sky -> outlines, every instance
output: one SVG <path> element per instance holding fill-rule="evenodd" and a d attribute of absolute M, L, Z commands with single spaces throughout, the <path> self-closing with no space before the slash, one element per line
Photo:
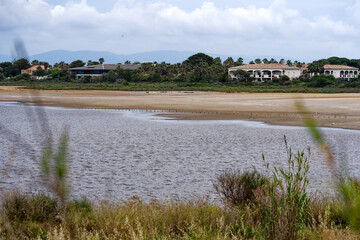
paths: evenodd
<path fill-rule="evenodd" d="M 147 51 L 164 50 L 191 51 L 226 55 L 282 57 L 287 58 L 313 60 L 335 56 L 351 58 L 360 58 L 360 0 L 255 0 L 124 0 L 0 0 L 0 54 L 10 55 L 13 48 L 15 39 L 23 39 L 29 55 L 55 50 L 85 50 L 108 51 L 118 54 L 129 54 Z"/>

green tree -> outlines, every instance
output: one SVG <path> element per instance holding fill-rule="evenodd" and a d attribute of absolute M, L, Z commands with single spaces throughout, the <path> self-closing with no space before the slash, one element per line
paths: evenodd
<path fill-rule="evenodd" d="M 71 62 L 69 66 L 69 68 L 81 67 L 85 66 L 86 63 L 81 60 L 76 60 L 72 62 Z"/>
<path fill-rule="evenodd" d="M 54 68 L 60 68 L 62 70 L 67 70 L 69 68 L 69 64 L 68 64 L 63 61 L 59 62 L 61 63 L 56 63 L 54 64 Z"/>
<path fill-rule="evenodd" d="M 221 65 L 222 63 L 221 58 L 220 57 L 216 57 L 215 59 L 214 57 L 214 63 L 217 65 Z"/>
<path fill-rule="evenodd" d="M 279 63 L 273 58 L 271 58 L 269 62 L 269 63 L 274 64 Z"/>
<path fill-rule="evenodd" d="M 203 53 L 198 53 L 191 56 L 186 60 L 185 59 L 184 63 L 192 66 L 199 65 L 202 63 L 206 62 L 209 66 L 214 64 L 214 59 L 210 56 L 207 55 Z"/>
<path fill-rule="evenodd" d="M 42 65 L 45 67 L 45 71 L 46 70 L 50 68 L 50 64 L 48 62 L 42 61 L 38 63 L 40 64 L 38 65 Z"/>
<path fill-rule="evenodd" d="M 269 60 L 266 58 L 265 58 L 262 60 L 264 64 L 269 64 Z"/>
<path fill-rule="evenodd" d="M 115 71 L 119 79 L 123 79 L 129 82 L 130 81 L 132 77 L 132 72 L 133 74 L 132 70 L 128 69 L 123 69 L 119 66 L 118 66 Z"/>
<path fill-rule="evenodd" d="M 308 85 L 310 87 L 324 87 L 329 85 L 333 85 L 337 83 L 337 79 L 332 75 L 316 75 L 310 79 L 310 81 Z"/>
<path fill-rule="evenodd" d="M 281 85 L 285 85 L 285 84 L 290 82 L 290 78 L 286 75 L 282 75 L 281 77 L 277 79 L 275 78 L 272 80 L 274 84 L 275 83 L 279 83 Z"/>
<path fill-rule="evenodd" d="M 101 64 L 105 63 L 104 62 L 104 58 L 99 58 L 100 65 Z"/>
<path fill-rule="evenodd" d="M 1 64 L 0 62 L 0 66 L 2 69 L 2 73 L 4 76 L 5 77 L 12 77 L 17 75 L 16 70 L 12 62 L 2 62 Z"/>
<path fill-rule="evenodd" d="M 36 68 L 38 69 L 33 72 L 33 76 L 45 76 L 47 72 L 40 66 L 39 66 Z"/>
<path fill-rule="evenodd" d="M 15 69 L 16 73 L 16 75 L 20 74 L 22 69 L 26 69 L 30 67 L 31 66 L 28 60 L 24 58 L 20 59 L 19 59 L 13 62 L 13 65 Z"/>
<path fill-rule="evenodd" d="M 250 73 L 240 69 L 238 70 L 232 72 L 232 73 L 234 76 L 234 78 L 232 79 L 235 83 L 244 82 L 249 82 L 253 80 L 250 75 Z"/>
<path fill-rule="evenodd" d="M 117 74 L 115 70 L 112 70 L 107 73 L 102 75 L 102 81 L 104 81 L 111 82 L 111 83 L 115 82 L 118 78 Z"/>
<path fill-rule="evenodd" d="M 29 74 L 25 73 L 21 74 L 19 74 L 14 77 L 13 80 L 16 81 L 24 80 L 25 81 L 29 81 L 31 80 L 31 76 Z"/>
<path fill-rule="evenodd" d="M 282 59 L 278 62 L 283 65 L 285 64 L 285 60 L 283 59 Z"/>
<path fill-rule="evenodd" d="M 243 65 L 243 58 L 241 57 L 239 57 L 237 61 L 236 61 L 234 65 L 236 66 L 240 66 Z"/>
<path fill-rule="evenodd" d="M 56 79 L 60 78 L 62 70 L 58 67 L 54 67 L 54 68 L 48 70 L 48 74 L 51 78 Z"/>
<path fill-rule="evenodd" d="M 293 64 L 291 60 L 287 60 L 286 65 L 290 66 L 294 65 Z"/>
<path fill-rule="evenodd" d="M 322 74 L 324 71 L 324 62 L 317 62 L 313 61 L 315 62 L 309 64 L 308 69 L 309 72 L 311 73 L 315 73 Z"/>
<path fill-rule="evenodd" d="M 224 62 L 224 66 L 229 67 L 235 66 L 234 65 L 234 61 L 232 57 L 228 57 Z"/>
<path fill-rule="evenodd" d="M 131 61 L 127 60 L 126 60 L 124 64 L 131 64 Z"/>
<path fill-rule="evenodd" d="M 87 65 L 88 66 L 97 65 L 101 64 L 99 62 L 88 60 Z"/>
<path fill-rule="evenodd" d="M 39 65 L 39 61 L 37 60 L 33 60 L 31 63 L 31 65 Z"/>
<path fill-rule="evenodd" d="M 261 59 L 257 58 L 256 60 L 255 58 L 255 63 L 257 64 L 261 64 L 262 63 Z"/>

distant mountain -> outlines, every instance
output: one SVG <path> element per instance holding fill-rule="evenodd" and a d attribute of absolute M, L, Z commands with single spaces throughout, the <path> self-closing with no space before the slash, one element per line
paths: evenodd
<path fill-rule="evenodd" d="M 89 50 L 76 51 L 56 50 L 30 56 L 29 61 L 36 60 L 49 62 L 52 66 L 55 63 L 63 61 L 69 63 L 75 60 L 79 59 L 85 62 L 89 60 L 94 61 L 98 61 L 99 58 L 104 58 L 105 63 L 109 64 L 116 63 L 123 63 L 127 60 L 133 62 L 157 62 L 159 63 L 164 62 L 173 64 L 182 62 L 192 55 L 198 53 L 194 51 L 168 51 L 164 50 L 160 51 L 153 51 L 130 54 L 119 55 L 110 52 L 102 51 L 87 51 Z M 213 57 L 220 57 L 223 61 L 230 56 L 209 53 L 205 53 Z M 248 57 L 244 57 L 244 60 L 251 59 Z M 235 60 L 239 57 L 232 56 Z"/>
<path fill-rule="evenodd" d="M 46 52 L 39 54 L 33 55 L 28 58 L 30 62 L 33 60 L 44 61 L 49 63 L 52 65 L 59 62 L 63 61 L 67 63 L 71 63 L 72 61 L 80 59 L 85 62 L 89 60 L 94 61 L 98 61 L 99 58 L 104 58 L 106 64 L 110 64 L 119 63 L 123 63 L 128 60 L 132 62 L 157 62 L 159 63 L 164 62 L 173 64 L 182 62 L 192 55 L 198 53 L 194 51 L 168 51 L 164 50 L 160 51 L 153 51 L 130 54 L 126 54 L 122 55 L 116 54 L 110 52 L 102 51 L 94 51 L 86 50 L 78 51 L 56 50 L 53 51 Z M 228 57 L 232 57 L 236 61 L 240 55 L 224 55 L 209 53 L 204 53 L 214 57 L 220 57 L 224 62 Z M 246 56 L 242 55 L 245 64 L 246 63 L 257 58 L 262 59 L 266 57 L 269 59 L 272 57 L 266 56 Z M 4 54 L 0 54 L 0 62 L 11 61 L 13 60 L 13 57 Z M 282 57 L 273 57 L 278 60 Z"/>
<path fill-rule="evenodd" d="M 9 55 L 0 54 L 0 62 L 11 62 L 13 60 L 12 57 L 8 56 Z"/>

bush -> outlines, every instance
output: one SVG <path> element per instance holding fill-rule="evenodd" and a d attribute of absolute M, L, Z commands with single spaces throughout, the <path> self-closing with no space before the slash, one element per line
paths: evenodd
<path fill-rule="evenodd" d="M 31 77 L 29 74 L 25 73 L 17 75 L 13 78 L 14 81 L 18 81 L 22 80 L 29 81 Z"/>
<path fill-rule="evenodd" d="M 324 87 L 330 85 L 334 85 L 338 82 L 336 78 L 334 76 L 330 75 L 317 75 L 313 77 L 312 77 L 308 85 L 310 87 Z"/>
<path fill-rule="evenodd" d="M 213 185 L 217 193 L 221 196 L 223 200 L 235 206 L 240 206 L 248 204 L 254 202 L 254 190 L 260 187 L 266 182 L 266 178 L 254 170 L 250 172 L 242 172 L 238 170 L 228 170 L 216 176 L 216 180 Z"/>
<path fill-rule="evenodd" d="M 93 208 L 92 203 L 85 197 L 81 198 L 83 199 L 78 200 L 74 200 L 68 204 L 67 208 L 68 212 L 70 212 L 74 211 L 79 212 L 84 216 L 91 212 L 92 212 Z"/>
<path fill-rule="evenodd" d="M 44 194 L 28 195 L 22 194 L 17 192 L 13 192 L 5 195 L 2 202 L 2 206 L 3 214 L 11 221 L 23 222 L 27 221 L 38 222 L 51 222 L 55 221 L 58 214 L 58 205 L 56 200 Z"/>

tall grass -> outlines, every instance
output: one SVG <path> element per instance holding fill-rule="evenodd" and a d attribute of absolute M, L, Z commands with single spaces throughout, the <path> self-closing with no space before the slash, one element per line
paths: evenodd
<path fill-rule="evenodd" d="M 310 154 L 310 150 L 308 147 L 308 154 L 299 151 L 294 153 L 287 143 L 286 137 L 284 137 L 285 146 L 287 151 L 287 168 L 282 168 L 274 167 L 272 173 L 265 190 L 264 195 L 265 200 L 261 201 L 260 202 L 265 214 L 264 225 L 265 234 L 268 239 L 298 239 L 298 232 L 305 227 L 309 225 L 311 218 L 311 211 L 309 203 L 310 199 L 307 193 L 307 187 L 309 183 L 309 180 L 307 176 L 309 170 L 308 157 Z M 269 168 L 269 163 L 265 165 Z"/>
<path fill-rule="evenodd" d="M 323 136 L 322 132 L 317 126 L 315 121 L 303 103 L 299 100 L 296 104 L 297 109 L 298 108 L 299 112 L 303 113 L 305 126 L 307 126 L 311 134 L 322 150 L 326 157 L 328 167 L 332 173 L 333 181 L 337 182 L 339 197 L 340 197 L 339 206 L 339 210 L 347 225 L 360 233 L 360 181 L 355 178 L 345 174 L 338 169 L 335 163 L 335 158 L 333 154 L 329 145 Z"/>

